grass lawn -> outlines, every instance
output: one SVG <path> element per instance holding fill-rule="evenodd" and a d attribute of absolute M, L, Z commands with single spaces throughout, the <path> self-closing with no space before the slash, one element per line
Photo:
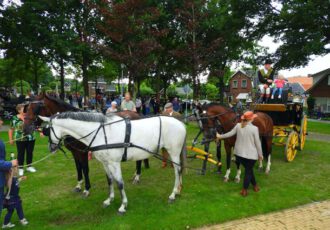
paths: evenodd
<path fill-rule="evenodd" d="M 308 121 L 308 132 L 315 132 L 325 134 L 330 134 L 330 123 L 325 123 L 314 121 Z"/>
<path fill-rule="evenodd" d="M 291 163 L 284 162 L 284 149 L 276 146 L 273 153 L 273 161 L 271 175 L 257 172 L 257 180 L 261 188 L 259 193 L 251 192 L 247 198 L 242 198 L 239 194 L 242 184 L 236 184 L 232 181 L 224 183 L 221 176 L 214 173 L 214 168 L 210 166 L 206 176 L 197 175 L 193 170 L 189 170 L 187 175 L 184 175 L 182 195 L 178 198 L 174 204 L 168 204 L 167 200 L 174 184 L 174 174 L 171 168 L 161 169 L 161 162 L 155 159 L 151 159 L 149 170 L 143 170 L 140 185 L 132 185 L 130 181 L 135 169 L 135 162 L 130 162 L 123 163 L 123 170 L 128 201 L 128 210 L 125 216 L 116 215 L 120 204 L 120 196 L 117 190 L 115 201 L 107 208 L 102 208 L 102 202 L 106 199 L 108 192 L 104 171 L 99 162 L 92 160 L 90 166 L 90 174 L 92 186 L 90 198 L 82 199 L 80 195 L 72 192 L 76 182 L 76 176 L 74 164 L 70 155 L 68 160 L 59 152 L 40 164 L 36 166 L 38 172 L 34 174 L 26 174 L 29 178 L 21 183 L 21 195 L 26 216 L 30 223 L 25 229 L 181 229 L 219 223 L 230 220 L 292 207 L 303 204 L 330 198 L 329 170 L 330 156 L 330 146 L 318 141 L 307 141 L 304 151 L 299 152 L 295 160 Z M 35 151 L 35 160 L 39 159 L 48 154 L 46 138 L 38 139 Z M 189 144 L 197 131 L 196 126 L 188 125 Z M 201 160 L 187 161 L 191 167 L 201 167 Z M 12 146 L 7 145 L 7 154 L 16 149 Z M 0 133 L 1 139 L 8 140 L 6 133 Z M 18 224 L 16 212 L 12 219 L 13 223 Z M 23 229 L 20 225 L 17 229 Z"/>

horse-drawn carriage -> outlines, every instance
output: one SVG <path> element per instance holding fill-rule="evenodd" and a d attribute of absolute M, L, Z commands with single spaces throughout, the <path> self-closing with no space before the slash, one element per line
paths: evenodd
<path fill-rule="evenodd" d="M 255 111 L 263 112 L 269 115 L 272 119 L 274 124 L 273 135 L 274 139 L 273 140 L 273 145 L 285 146 L 285 157 L 288 162 L 294 161 L 293 160 L 297 154 L 297 150 L 303 150 L 306 138 L 307 132 L 307 117 L 303 111 L 303 104 L 298 100 L 292 100 L 294 101 L 284 104 L 256 104 L 254 108 Z"/>

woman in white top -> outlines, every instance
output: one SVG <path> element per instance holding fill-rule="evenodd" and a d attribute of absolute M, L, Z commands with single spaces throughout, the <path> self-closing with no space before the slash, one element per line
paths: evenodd
<path fill-rule="evenodd" d="M 242 121 L 235 126 L 231 131 L 223 135 L 217 134 L 217 139 L 223 139 L 231 137 L 237 135 L 234 149 L 234 153 L 237 161 L 243 165 L 245 169 L 245 174 L 244 178 L 243 187 L 241 194 L 243 196 L 247 196 L 247 190 L 250 183 L 253 185 L 254 192 L 258 192 L 260 190 L 256 182 L 253 170 L 254 165 L 258 159 L 262 161 L 263 157 L 261 145 L 258 128 L 252 124 L 253 119 L 258 116 L 251 111 L 247 111 L 241 117 Z"/>
<path fill-rule="evenodd" d="M 106 112 L 106 114 L 110 114 L 113 113 L 118 112 L 117 106 L 117 102 L 116 101 L 112 101 L 111 105 L 112 106 L 108 108 Z"/>

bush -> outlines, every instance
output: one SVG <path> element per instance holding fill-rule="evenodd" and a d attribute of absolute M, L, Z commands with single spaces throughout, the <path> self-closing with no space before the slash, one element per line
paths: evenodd
<path fill-rule="evenodd" d="M 308 113 L 309 116 L 312 116 L 315 106 L 315 98 L 311 96 L 310 95 L 307 99 Z"/>

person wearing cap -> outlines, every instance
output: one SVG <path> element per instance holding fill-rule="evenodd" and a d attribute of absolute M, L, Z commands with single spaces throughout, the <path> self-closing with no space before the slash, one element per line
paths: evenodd
<path fill-rule="evenodd" d="M 182 118 L 181 114 L 173 110 L 173 104 L 169 102 L 170 103 L 166 103 L 164 107 L 164 111 L 163 111 L 162 115 L 167 116 L 171 116 L 176 118 L 180 120 L 182 119 Z M 164 149 L 162 149 L 163 160 L 162 161 L 162 168 L 166 168 L 167 166 L 168 156 L 169 156 L 168 152 Z"/>
<path fill-rule="evenodd" d="M 258 70 L 259 87 L 260 93 L 260 102 L 264 102 L 268 103 L 268 101 L 271 95 L 271 91 L 270 86 L 273 82 L 274 78 L 274 70 L 271 66 L 272 62 L 270 60 L 266 60 L 264 64 L 264 68 Z"/>
<path fill-rule="evenodd" d="M 117 106 L 117 102 L 116 101 L 112 101 L 111 103 L 111 107 L 110 107 L 106 110 L 106 114 L 109 114 L 113 113 L 118 112 Z"/>
<path fill-rule="evenodd" d="M 245 173 L 244 177 L 243 188 L 240 194 L 245 197 L 248 193 L 247 190 L 250 183 L 253 185 L 253 189 L 256 193 L 260 190 L 258 186 L 254 175 L 253 168 L 257 160 L 262 160 L 263 156 L 262 151 L 258 128 L 252 124 L 253 120 L 258 116 L 251 111 L 246 111 L 241 117 L 241 123 L 239 123 L 229 132 L 225 134 L 217 134 L 217 139 L 223 139 L 231 137 L 236 135 L 236 140 L 234 149 L 234 153 L 236 157 L 237 162 L 242 164 L 245 169 Z"/>

